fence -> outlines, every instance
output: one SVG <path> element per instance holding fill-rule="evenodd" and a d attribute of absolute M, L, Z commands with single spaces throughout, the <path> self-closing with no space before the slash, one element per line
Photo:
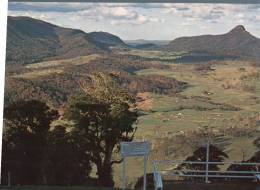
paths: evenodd
<path fill-rule="evenodd" d="M 241 179 L 245 179 L 260 180 L 260 173 L 257 168 L 260 168 L 260 163 L 235 162 L 213 162 L 209 161 L 209 143 L 208 141 L 206 148 L 206 161 L 173 161 L 169 160 L 155 161 L 153 163 L 153 168 L 154 182 L 155 190 L 162 190 L 163 188 L 162 174 L 169 176 L 187 177 L 198 178 L 205 178 L 205 182 L 209 184 L 209 178 L 220 178 L 235 179 L 233 178 Z M 232 170 L 219 171 L 217 170 L 210 170 L 210 165 L 224 165 L 227 164 L 235 166 L 250 166 L 247 171 L 244 167 L 244 169 L 232 171 Z M 169 163 L 170 164 L 175 164 L 175 166 L 178 166 L 182 164 L 186 164 L 193 165 L 193 164 L 200 165 L 205 165 L 204 169 L 202 170 L 198 169 L 194 170 L 182 169 L 169 168 Z M 163 164 L 166 164 L 168 167 L 167 169 L 168 171 L 160 169 L 159 166 Z"/>
<path fill-rule="evenodd" d="M 260 173 L 257 166 L 260 166 L 260 163 L 252 163 L 230 162 L 213 162 L 205 161 L 207 162 L 177 161 L 171 161 L 166 160 L 162 161 L 155 161 L 153 162 L 153 166 L 154 182 L 155 190 L 162 190 L 163 188 L 162 175 L 173 176 L 186 177 L 205 178 L 205 182 L 209 184 L 209 178 L 224 178 L 235 179 L 233 178 L 246 179 L 259 180 L 260 178 Z M 168 172 L 164 170 L 164 171 L 159 169 L 159 165 L 161 165 L 162 164 L 168 164 L 166 165 L 173 164 L 177 165 L 182 164 L 197 164 L 206 165 L 206 170 L 196 170 L 176 169 L 172 169 Z M 228 164 L 244 166 L 255 166 L 255 170 L 245 170 L 237 171 L 239 170 L 233 171 L 221 171 L 211 170 L 209 169 L 209 165 L 225 165 L 223 164 Z"/>

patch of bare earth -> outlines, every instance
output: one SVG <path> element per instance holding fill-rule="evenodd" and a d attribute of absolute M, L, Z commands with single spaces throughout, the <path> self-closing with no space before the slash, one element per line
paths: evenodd
<path fill-rule="evenodd" d="M 140 110 L 146 111 L 150 111 L 152 108 L 153 101 L 148 92 L 143 92 L 145 93 L 138 93 L 136 97 L 137 99 L 137 108 Z"/>

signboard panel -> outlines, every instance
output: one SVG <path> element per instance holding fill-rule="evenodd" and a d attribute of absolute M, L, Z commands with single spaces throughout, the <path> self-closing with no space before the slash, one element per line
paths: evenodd
<path fill-rule="evenodd" d="M 122 142 L 121 145 L 121 154 L 123 157 L 127 157 L 142 156 L 148 155 L 150 151 L 150 144 L 147 142 Z"/>

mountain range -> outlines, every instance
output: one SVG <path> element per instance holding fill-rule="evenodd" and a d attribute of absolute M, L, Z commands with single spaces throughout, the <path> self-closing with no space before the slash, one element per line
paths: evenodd
<path fill-rule="evenodd" d="M 40 20 L 27 17 L 12 17 L 8 16 L 7 37 L 7 55 L 6 59 L 7 63 L 21 63 L 23 64 L 37 62 L 50 59 L 68 58 L 102 52 L 109 51 L 111 47 L 116 46 L 127 46 L 120 38 L 114 35 L 104 32 L 96 32 L 86 33 L 80 30 L 60 27 Z"/>
<path fill-rule="evenodd" d="M 87 33 L 81 30 L 61 27 L 44 21 L 28 17 L 14 17 L 8 16 L 7 40 L 6 63 L 12 63 L 25 64 L 54 59 L 62 59 L 91 54 L 96 53 L 106 53 L 111 52 L 111 49 L 116 47 L 146 49 L 154 49 L 163 51 L 208 53 L 216 55 L 233 56 L 239 57 L 260 58 L 260 39 L 252 35 L 241 25 L 237 26 L 226 34 L 218 35 L 206 35 L 187 37 L 181 37 L 171 41 L 167 44 L 156 44 L 145 41 L 145 43 L 136 43 L 133 48 L 133 44 L 127 44 L 117 36 L 106 32 L 95 32 Z"/>

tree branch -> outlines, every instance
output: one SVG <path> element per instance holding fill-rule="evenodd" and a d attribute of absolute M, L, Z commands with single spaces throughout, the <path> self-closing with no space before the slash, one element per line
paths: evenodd
<path fill-rule="evenodd" d="M 123 162 L 123 158 L 119 160 L 114 160 L 110 162 L 111 167 L 113 164 L 119 164 Z"/>

